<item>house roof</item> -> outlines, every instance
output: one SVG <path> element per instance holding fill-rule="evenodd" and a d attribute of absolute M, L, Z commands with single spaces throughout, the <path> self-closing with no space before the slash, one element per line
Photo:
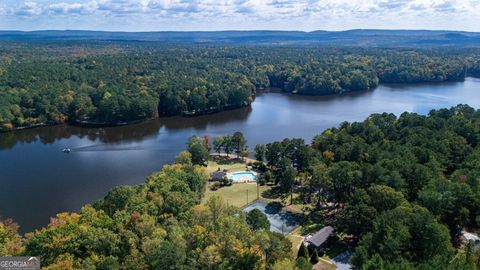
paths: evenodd
<path fill-rule="evenodd" d="M 307 239 L 307 242 L 312 244 L 318 247 L 320 246 L 327 241 L 329 237 L 333 234 L 334 230 L 333 227 L 329 226 L 326 226 L 317 232 Z"/>
<path fill-rule="evenodd" d="M 211 179 L 214 180 L 219 180 L 223 179 L 223 178 L 226 174 L 225 172 L 221 171 L 217 171 L 213 173 L 212 174 Z"/>
<path fill-rule="evenodd" d="M 462 233 L 465 238 L 470 241 L 470 240 L 476 242 L 480 242 L 480 237 L 474 234 L 464 231 L 462 231 Z"/>

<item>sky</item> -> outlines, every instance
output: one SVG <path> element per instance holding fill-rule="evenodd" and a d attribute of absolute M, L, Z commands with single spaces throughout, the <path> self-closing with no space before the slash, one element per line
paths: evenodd
<path fill-rule="evenodd" d="M 480 0 L 189 0 L 63 0 L 59 1 L 47 0 L 0 0 L 0 30 L 63 30 L 68 29 L 122 31 L 205 31 L 228 30 L 300 30 L 304 31 L 323 30 L 370 29 L 415 29 L 480 31 Z"/>

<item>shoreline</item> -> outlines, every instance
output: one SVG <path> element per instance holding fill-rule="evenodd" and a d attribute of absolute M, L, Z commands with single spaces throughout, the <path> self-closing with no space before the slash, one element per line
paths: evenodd
<path fill-rule="evenodd" d="M 143 120 L 138 120 L 129 122 L 113 123 L 109 123 L 87 122 L 69 122 L 69 121 L 62 123 L 42 123 L 29 126 L 26 126 L 18 127 L 8 130 L 0 130 L 0 134 L 4 133 L 13 132 L 38 128 L 45 127 L 64 125 L 74 126 L 84 128 L 91 128 L 95 127 L 99 128 L 106 127 L 115 127 L 131 125 L 142 123 L 144 122 L 153 120 L 158 118 L 159 117 L 155 118 L 151 118 Z"/>
<path fill-rule="evenodd" d="M 95 128 L 114 127 L 118 127 L 138 124 L 153 120 L 162 118 L 175 117 L 193 118 L 207 115 L 211 115 L 237 109 L 245 108 L 250 106 L 255 102 L 255 98 L 250 104 L 242 107 L 226 107 L 221 110 L 211 110 L 197 113 L 183 112 L 181 114 L 164 116 L 158 116 L 146 119 L 126 122 L 112 123 L 87 122 L 69 121 L 62 123 L 41 123 L 29 126 L 18 127 L 7 130 L 0 130 L 0 134 L 44 127 L 60 125 L 66 125 L 84 128 Z M 338 94 L 312 95 L 294 93 L 285 91 L 280 88 L 274 87 L 268 87 L 257 91 L 257 94 L 281 93 L 293 96 L 316 97 L 332 98 L 358 94 L 359 93 L 370 92 L 374 91 L 381 86 L 399 86 L 418 85 L 433 84 L 435 85 L 447 83 L 454 83 L 465 82 L 469 79 L 480 79 L 480 77 L 467 76 L 463 80 L 453 81 L 435 81 L 429 82 L 407 83 L 381 83 L 377 86 L 369 90 L 347 91 Z"/>
<path fill-rule="evenodd" d="M 29 126 L 16 127 L 12 129 L 6 130 L 0 130 L 0 134 L 3 134 L 11 132 L 17 132 L 19 131 L 52 126 L 65 125 L 83 128 L 96 128 L 117 127 L 126 126 L 144 123 L 150 121 L 163 118 L 177 117 L 188 118 L 193 118 L 207 115 L 211 115 L 228 111 L 250 107 L 253 102 L 245 106 L 239 107 L 228 107 L 221 110 L 215 110 L 207 111 L 199 113 L 185 113 L 185 112 L 176 115 L 158 116 L 145 119 L 126 122 L 110 123 L 89 122 L 67 121 L 63 123 L 41 123 Z"/>

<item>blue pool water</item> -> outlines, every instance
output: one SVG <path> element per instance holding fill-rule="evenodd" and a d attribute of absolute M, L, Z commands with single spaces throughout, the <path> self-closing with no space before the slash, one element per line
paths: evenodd
<path fill-rule="evenodd" d="M 243 182 L 247 181 L 248 182 L 257 180 L 256 179 L 256 174 L 255 174 L 251 172 L 235 172 L 237 173 L 233 173 L 230 177 L 231 180 L 235 182 Z"/>

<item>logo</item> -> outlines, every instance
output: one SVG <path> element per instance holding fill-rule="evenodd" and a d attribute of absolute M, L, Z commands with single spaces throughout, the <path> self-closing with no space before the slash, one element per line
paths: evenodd
<path fill-rule="evenodd" d="M 0 257 L 0 270 L 40 270 L 40 262 L 39 258 L 35 257 Z"/>

